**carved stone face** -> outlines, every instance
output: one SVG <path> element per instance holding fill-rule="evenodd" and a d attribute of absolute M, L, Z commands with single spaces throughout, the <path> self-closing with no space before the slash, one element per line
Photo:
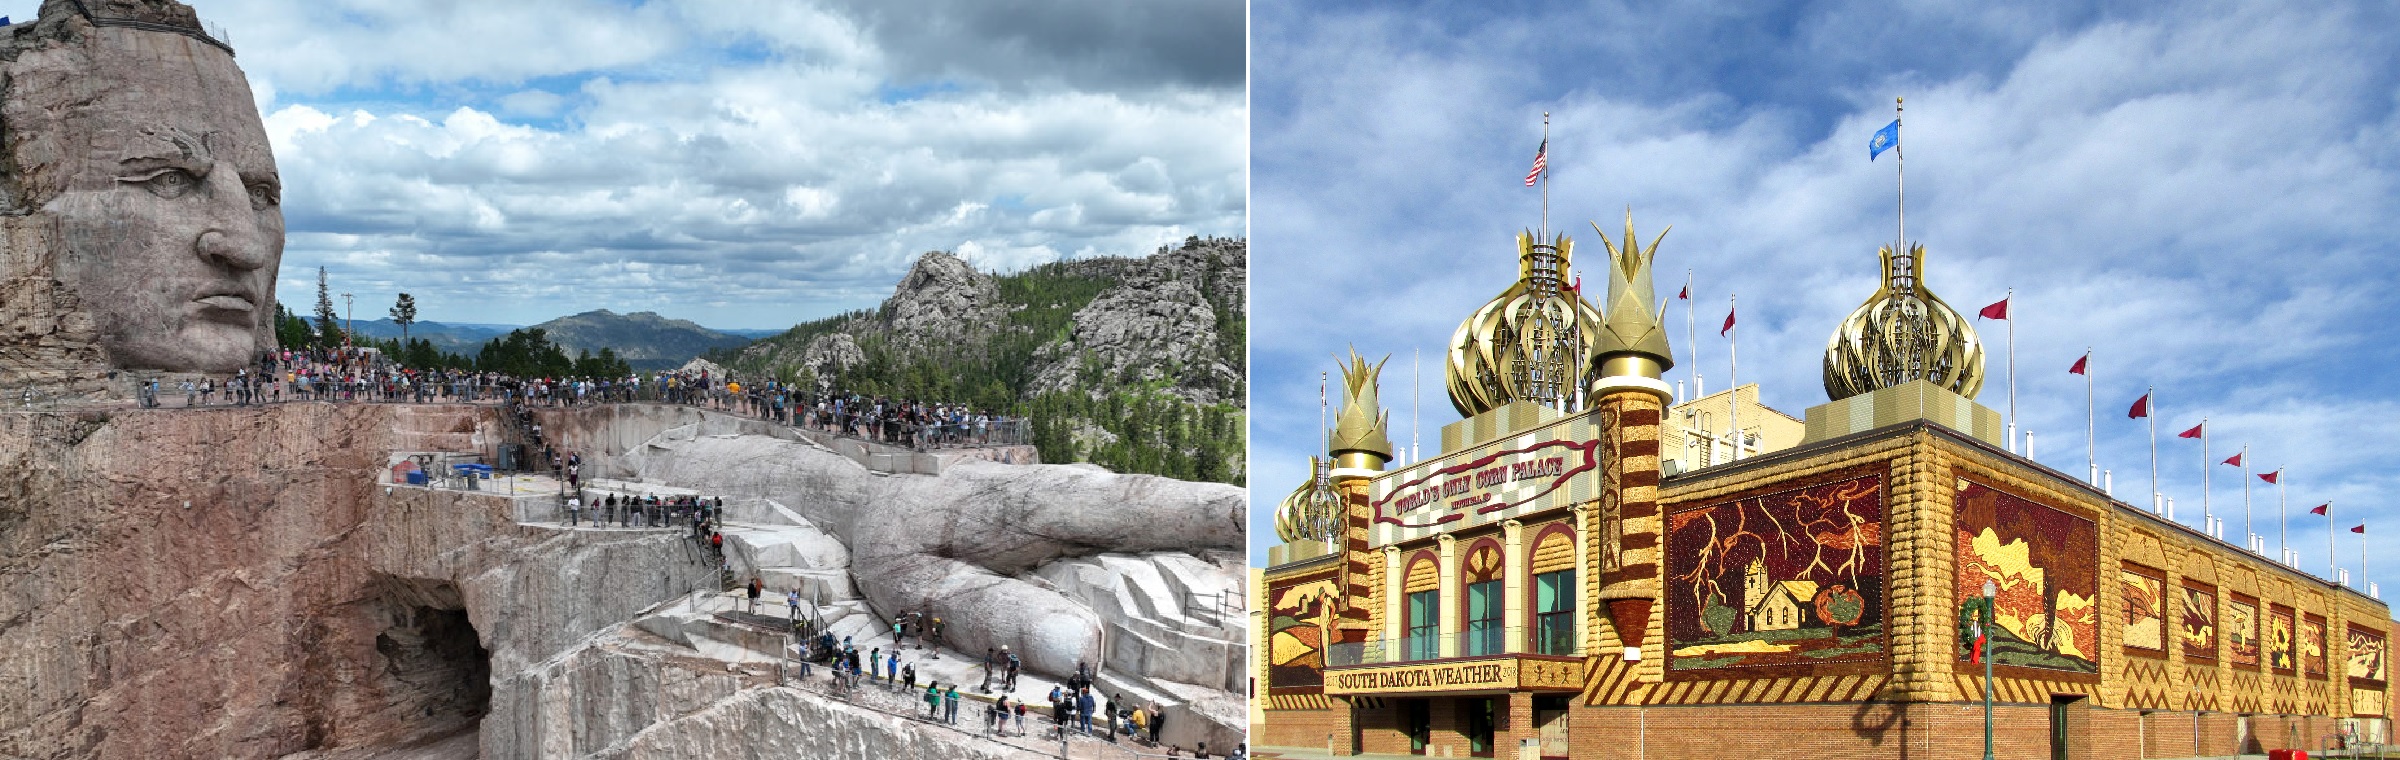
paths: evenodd
<path fill-rule="evenodd" d="M 59 192 L 40 208 L 57 220 L 60 278 L 73 288 L 93 318 L 112 367 L 180 371 L 228 371 L 244 365 L 273 344 L 274 282 L 285 240 L 280 181 L 261 119 L 246 82 L 230 56 L 178 35 L 112 28 L 97 30 L 96 56 L 68 81 L 18 78 L 8 110 L 50 109 L 45 127 L 60 131 L 45 141 L 58 147 L 53 170 Z"/>

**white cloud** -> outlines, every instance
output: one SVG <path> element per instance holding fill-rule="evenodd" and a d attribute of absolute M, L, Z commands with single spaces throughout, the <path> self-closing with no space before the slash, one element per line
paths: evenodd
<path fill-rule="evenodd" d="M 1247 155 L 1243 94 L 1206 55 L 1162 48 L 1145 64 L 1139 47 L 1111 41 L 1100 58 L 1013 46 L 1026 29 L 979 6 L 912 9 L 926 22 L 967 13 L 942 27 L 956 54 L 893 34 L 882 11 L 828 3 L 537 1 L 498 4 L 200 0 L 202 18 L 226 28 L 266 116 L 284 180 L 290 235 L 280 296 L 288 303 L 308 304 L 318 265 L 353 293 L 413 292 L 427 320 L 527 323 L 586 308 L 650 309 L 720 327 L 773 327 L 878 302 L 919 252 L 972 247 L 979 266 L 1006 270 L 1071 256 L 1140 254 L 1188 234 L 1241 235 Z M 1229 0 L 1196 0 L 1181 12 L 1221 15 Z M 1088 70 L 1101 58 L 1116 64 L 1104 77 Z M 1239 27 L 1227 44 L 1239 60 Z"/>

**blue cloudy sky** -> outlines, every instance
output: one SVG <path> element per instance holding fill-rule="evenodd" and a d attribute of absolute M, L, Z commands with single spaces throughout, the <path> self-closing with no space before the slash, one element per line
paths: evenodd
<path fill-rule="evenodd" d="M 954 249 L 988 271 L 1090 255 L 1140 255 L 1189 235 L 1238 235 L 1243 231 L 1246 149 L 1241 0 L 1164 0 L 1160 2 L 891 0 L 511 0 L 497 3 L 369 0 L 189 0 L 231 39 L 274 139 L 291 230 L 279 292 L 284 303 L 304 312 L 313 302 L 315 268 L 327 266 L 335 290 L 358 293 L 360 317 L 379 316 L 401 289 L 417 295 L 422 320 L 527 324 L 586 309 L 650 310 L 723 328 L 771 328 L 879 302 L 920 251 Z M 0 13 L 30 19 L 38 0 L 0 0 Z"/>
<path fill-rule="evenodd" d="M 1907 97 L 1908 236 L 1928 246 L 1929 286 L 1965 312 L 2017 292 L 2018 409 L 2044 463 L 2071 473 L 2085 470 L 2084 380 L 2064 371 L 2089 345 L 2096 356 L 2100 465 L 2114 470 L 2120 496 L 2137 502 L 2149 475 L 2147 429 L 2124 414 L 2148 384 L 2159 389 L 2161 480 L 2188 524 L 2201 509 L 2200 447 L 2171 435 L 2208 417 L 2217 459 L 2248 443 L 2255 463 L 2289 467 L 2292 542 L 2311 571 L 2326 572 L 2326 522 L 2304 511 L 2330 498 L 2344 530 L 2364 517 L 2372 545 L 2400 549 L 2400 399 L 2400 273 L 2400 6 L 2382 4 L 1928 2 L 1261 4 L 1255 9 L 1253 79 L 1254 480 L 1264 505 L 1303 480 L 1316 436 L 1318 375 L 1345 346 L 1393 358 L 1383 380 L 1397 442 L 1408 439 L 1411 351 L 1425 352 L 1424 436 L 1458 418 L 1443 396 L 1438 358 L 1455 324 L 1514 278 L 1512 234 L 1539 222 L 1539 192 L 1520 183 L 1552 111 L 1552 221 L 1596 250 L 1586 219 L 1618 234 L 1628 204 L 1645 236 L 1674 224 L 1660 251 L 1661 297 L 1672 298 L 1686 267 L 1697 271 L 1702 370 L 1721 389 L 1728 352 L 1714 332 L 1730 292 L 1740 294 L 1742 380 L 1760 383 L 1766 403 L 1794 414 L 1824 401 L 1819 364 L 1831 328 L 1874 289 L 1876 247 L 1894 236 L 1892 155 L 1870 164 L 1864 146 Z M 1982 322 L 1993 356 L 1982 402 L 2004 408 L 2003 326 Z M 2239 540 L 2240 477 L 2218 467 L 2214 507 Z M 2275 548 L 2274 491 L 2256 490 L 2259 530 Z M 1254 558 L 1274 539 L 1264 511 L 1254 512 Z M 1688 379 L 1682 308 L 1671 319 L 1684 362 L 1668 379 Z M 2337 553 L 2355 573 L 2361 546 L 2345 531 Z M 2400 560 L 2384 560 L 2376 578 L 2400 580 Z"/>

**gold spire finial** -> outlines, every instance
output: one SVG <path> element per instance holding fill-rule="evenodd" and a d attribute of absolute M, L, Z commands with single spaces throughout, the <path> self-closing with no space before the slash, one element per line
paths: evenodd
<path fill-rule="evenodd" d="M 1672 226 L 1660 232 L 1645 249 L 1639 243 L 1628 206 L 1622 248 L 1607 238 L 1594 221 L 1591 225 L 1609 253 L 1608 280 L 1592 353 L 1592 377 L 1637 376 L 1658 379 L 1675 364 L 1663 324 L 1663 312 L 1651 303 L 1655 295 L 1652 274 L 1656 248 Z"/>
<path fill-rule="evenodd" d="M 1581 390 L 1601 315 L 1571 284 L 1572 239 L 1560 234 L 1545 244 L 1529 230 L 1518 235 L 1520 279 L 1464 320 L 1451 338 L 1445 369 L 1449 397 L 1461 415 L 1471 417 L 1513 402 L 1532 402 L 1570 412 L 1582 409 Z"/>
<path fill-rule="evenodd" d="M 1824 359 L 1824 385 L 1830 399 L 1836 401 L 1922 378 L 1971 399 L 1979 393 L 1984 371 L 1983 349 L 1971 324 L 1924 285 L 1924 247 L 1912 244 L 1905 255 L 1895 255 L 1890 247 L 1879 248 L 1883 275 L 1878 291 L 1842 321 L 1830 340 Z"/>
<path fill-rule="evenodd" d="M 1344 401 L 1336 422 L 1328 453 L 1335 457 L 1341 466 L 1377 469 L 1392 459 L 1392 446 L 1387 435 L 1388 413 L 1379 406 L 1379 373 L 1389 355 L 1371 365 L 1352 348 L 1348 359 L 1339 363 L 1344 377 Z M 1359 459 L 1358 454 L 1368 454 L 1378 458 L 1371 465 Z"/>

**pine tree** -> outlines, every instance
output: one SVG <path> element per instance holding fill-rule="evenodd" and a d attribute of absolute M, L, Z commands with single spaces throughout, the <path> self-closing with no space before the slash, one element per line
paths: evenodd
<path fill-rule="evenodd" d="M 413 296 L 404 292 L 398 294 L 396 303 L 390 311 L 390 315 L 394 322 L 403 329 L 403 344 L 408 340 L 409 326 L 415 322 L 417 311 Z"/>
<path fill-rule="evenodd" d="M 318 341 L 318 346 L 328 346 L 340 344 L 342 335 L 338 314 L 330 298 L 326 270 L 320 266 L 318 281 L 318 296 L 315 313 Z"/>

